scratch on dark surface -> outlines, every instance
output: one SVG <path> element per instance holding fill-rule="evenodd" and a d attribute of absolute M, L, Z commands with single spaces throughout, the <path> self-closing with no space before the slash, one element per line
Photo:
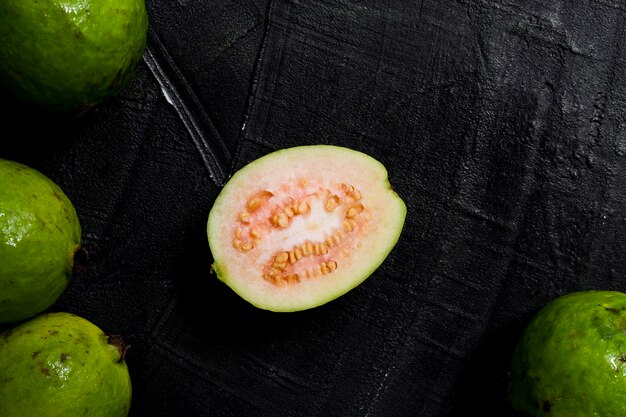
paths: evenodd
<path fill-rule="evenodd" d="M 464 353 L 462 350 L 456 349 L 452 343 L 448 345 L 441 342 L 431 337 L 425 333 L 421 333 L 416 340 L 447 355 L 453 359 L 460 360 L 464 358 Z"/>
<path fill-rule="evenodd" d="M 231 160 L 229 171 L 229 175 L 238 168 L 238 163 L 244 140 L 244 137 L 247 132 L 246 127 L 251 116 L 254 106 L 254 101 L 256 97 L 256 92 L 259 88 L 259 83 L 261 76 L 261 68 L 264 64 L 266 57 L 266 51 L 270 28 L 274 23 L 273 19 L 275 3 L 273 0 L 268 0 L 266 5 L 264 26 L 262 40 L 254 60 L 254 66 L 253 75 L 249 86 L 247 102 L 245 108 L 241 130 L 241 134 L 238 139 L 235 154 Z M 268 150 L 273 148 L 271 145 Z"/>
<path fill-rule="evenodd" d="M 446 311 L 453 314 L 455 317 L 459 317 L 473 322 L 478 322 L 483 317 L 478 317 L 477 315 L 460 308 L 451 303 L 445 303 L 440 300 L 436 300 L 426 299 L 425 301 L 426 303 L 435 307 Z"/>
<path fill-rule="evenodd" d="M 230 42 L 222 47 L 222 50 L 227 50 L 231 48 L 239 42 L 244 39 L 252 32 L 256 30 L 259 26 L 263 26 L 264 22 L 263 21 L 259 21 L 259 22 L 253 25 L 248 28 L 242 33 Z"/>
<path fill-rule="evenodd" d="M 485 212 L 477 208 L 472 206 L 469 203 L 453 199 L 449 201 L 451 207 L 464 215 L 487 223 L 509 232 L 513 230 L 512 225 L 507 222 L 501 220 L 494 216 L 492 216 Z"/>
<path fill-rule="evenodd" d="M 153 327 L 150 332 L 150 336 L 155 340 L 160 336 L 165 325 L 170 318 L 174 311 L 178 301 L 178 297 L 176 295 L 172 295 L 169 301 L 166 306 L 162 311 L 158 319 L 155 323 Z"/>
<path fill-rule="evenodd" d="M 513 254 L 515 262 L 526 267 L 544 273 L 547 277 L 554 272 L 555 267 L 554 265 L 550 265 L 537 261 L 538 260 L 518 251 L 514 251 Z M 572 268 L 567 265 L 559 266 L 559 269 L 566 269 L 568 273 L 573 273 Z"/>
<path fill-rule="evenodd" d="M 374 409 L 374 407 L 380 395 L 384 390 L 386 385 L 386 381 L 392 369 L 390 367 L 385 373 L 381 379 L 379 384 L 374 394 L 371 399 L 370 404 L 367 411 L 365 415 L 365 417 L 369 417 Z"/>
<path fill-rule="evenodd" d="M 164 47 L 154 34 L 149 40 L 144 56 L 144 60 L 157 81 L 167 101 L 173 106 L 188 132 L 196 147 L 213 183 L 218 187 L 222 186 L 226 176 L 224 167 L 230 158 L 227 148 L 217 131 L 200 105 L 191 89 L 178 70 Z M 184 99 L 180 89 L 176 87 L 167 71 L 166 67 L 175 74 L 185 92 L 188 99 Z M 198 118 L 197 113 L 203 120 L 208 125 L 210 132 L 206 132 L 201 126 L 201 122 Z M 163 57 L 164 63 L 157 57 L 157 51 Z M 221 153 L 221 159 L 217 154 Z"/>
<path fill-rule="evenodd" d="M 387 35 L 388 28 L 389 22 L 389 2 L 385 2 L 385 9 L 382 13 L 384 16 L 384 20 L 380 33 L 380 47 L 378 53 L 377 52 L 376 66 L 372 80 L 372 86 L 371 91 L 376 91 L 376 86 L 381 70 L 383 66 L 383 62 L 385 58 Z M 372 104 L 376 98 L 375 94 L 371 94 L 365 108 L 371 108 Z"/>
<path fill-rule="evenodd" d="M 251 363 L 251 366 L 241 365 L 245 368 L 282 387 L 295 393 L 301 392 L 304 390 L 310 390 L 315 387 L 307 380 L 303 378 L 299 378 L 291 373 L 279 368 L 274 367 L 272 364 L 268 364 L 261 361 L 253 355 L 247 355 Z"/>
<path fill-rule="evenodd" d="M 275 400 L 270 392 L 265 395 L 254 395 L 259 392 L 252 389 L 242 389 L 242 378 L 248 378 L 240 373 L 238 378 L 230 369 L 225 369 L 218 364 L 207 366 L 211 363 L 198 360 L 193 354 L 181 350 L 167 343 L 154 343 L 153 348 L 160 352 L 164 358 L 174 365 L 193 374 L 198 378 L 238 399 L 258 409 L 272 409 L 276 407 Z M 268 372 L 258 371 L 260 367 L 253 363 L 252 366 L 240 366 L 237 370 L 251 371 L 262 376 L 278 386 L 278 391 L 282 392 L 286 389 L 296 394 L 306 391 L 312 391 L 312 385 L 298 382 L 290 377 L 294 375 L 286 375 L 281 369 L 272 369 L 264 365 Z M 288 410 L 283 409 L 284 415 L 291 415 Z M 254 379 L 255 383 L 259 383 L 259 379 Z"/>
<path fill-rule="evenodd" d="M 488 69 L 489 65 L 489 56 L 486 50 L 485 42 L 483 37 L 483 33 L 481 31 L 477 31 L 476 39 L 476 43 L 478 51 L 478 55 L 480 67 L 481 74 L 487 74 Z"/>
<path fill-rule="evenodd" d="M 609 95 L 612 94 L 615 82 L 617 76 L 616 69 L 618 65 L 617 63 L 621 50 L 621 42 L 623 38 L 623 24 L 618 24 L 616 30 L 612 44 L 613 53 L 612 53 L 611 58 L 610 71 L 609 71 L 606 83 L 606 87 L 595 101 L 593 106 L 595 110 L 593 116 L 590 120 L 590 123 L 594 124 L 593 133 L 593 137 L 596 141 L 601 133 L 602 124 L 606 115 L 607 107 L 609 99 Z"/>
<path fill-rule="evenodd" d="M 621 68 L 620 64 L 623 60 L 622 40 L 624 39 L 624 25 L 625 15 L 618 20 L 612 40 L 612 46 L 611 63 L 609 67 L 605 85 L 600 95 L 593 104 L 594 112 L 590 122 L 592 126 L 590 137 L 598 147 L 609 146 L 608 144 L 604 145 L 608 140 L 620 142 L 620 138 L 604 138 L 602 134 L 603 123 L 606 116 L 611 114 L 608 109 L 610 105 L 615 103 L 615 94 L 621 99 L 620 90 L 616 90 L 616 82 L 619 78 L 618 72 Z M 607 175 L 603 192 L 603 198 L 599 200 L 601 204 L 593 221 L 592 230 L 598 231 L 592 234 L 592 239 L 584 266 L 587 271 L 598 269 L 598 262 L 603 263 L 606 256 L 604 248 L 606 236 L 604 223 L 606 216 L 599 213 L 606 213 L 608 208 L 616 200 L 610 196 L 619 193 L 623 183 L 620 176 Z M 607 157 L 606 164 L 616 170 L 623 159 L 620 155 L 613 154 L 613 158 Z"/>
<path fill-rule="evenodd" d="M 461 277 L 448 273 L 440 272 L 438 276 L 446 280 L 455 282 L 461 286 L 469 288 L 475 290 L 484 290 L 485 288 L 477 282 L 469 280 L 465 277 Z"/>
<path fill-rule="evenodd" d="M 376 83 L 379 74 L 382 66 L 385 55 L 386 50 L 386 42 L 389 38 L 387 34 L 388 30 L 389 22 L 389 15 L 390 11 L 389 2 L 385 3 L 384 17 L 384 21 L 383 26 L 380 33 L 381 41 L 380 48 L 378 52 L 378 56 L 374 78 L 374 83 Z"/>
<path fill-rule="evenodd" d="M 174 364 L 192 373 L 199 378 L 211 384 L 228 393 L 234 397 L 250 404 L 260 402 L 262 398 L 256 397 L 250 399 L 246 398 L 241 395 L 244 391 L 227 385 L 224 378 L 212 378 L 206 368 L 199 362 L 191 360 L 179 351 L 165 344 L 153 345 L 160 351 L 165 353 L 165 359 L 169 359 Z"/>

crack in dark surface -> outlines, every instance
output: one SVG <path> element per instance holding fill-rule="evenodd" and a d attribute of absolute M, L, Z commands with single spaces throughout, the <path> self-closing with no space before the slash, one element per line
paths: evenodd
<path fill-rule="evenodd" d="M 221 187 L 226 179 L 225 168 L 230 160 L 230 156 L 227 148 L 219 133 L 205 112 L 182 75 L 155 34 L 151 35 L 143 58 L 158 83 L 167 100 L 175 109 L 194 143 L 207 170 L 210 177 L 216 186 Z"/>

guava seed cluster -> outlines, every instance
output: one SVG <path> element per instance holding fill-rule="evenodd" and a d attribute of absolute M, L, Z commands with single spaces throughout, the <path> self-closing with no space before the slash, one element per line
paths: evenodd
<path fill-rule="evenodd" d="M 365 228 L 369 216 L 361 200 L 361 192 L 353 186 L 341 183 L 334 189 L 319 189 L 312 192 L 306 179 L 300 179 L 291 184 L 284 184 L 278 188 L 286 191 L 286 197 L 278 195 L 266 190 L 255 193 L 248 199 L 238 216 L 238 220 L 233 232 L 233 247 L 242 252 L 242 256 L 259 245 L 264 238 L 280 240 L 280 236 L 292 227 L 300 228 L 297 241 L 292 243 L 289 250 L 280 250 L 271 255 L 261 274 L 263 278 L 274 285 L 280 286 L 300 283 L 302 279 L 310 279 L 330 274 L 338 268 L 341 257 L 348 257 L 356 244 L 359 231 Z M 313 232 L 325 228 L 321 239 L 309 239 Z M 328 224 L 336 225 L 329 228 Z"/>

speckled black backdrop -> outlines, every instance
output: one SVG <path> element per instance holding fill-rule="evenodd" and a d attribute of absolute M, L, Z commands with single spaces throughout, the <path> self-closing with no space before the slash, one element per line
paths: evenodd
<path fill-rule="evenodd" d="M 54 179 L 76 204 L 91 262 L 50 310 L 68 310 L 91 320 L 107 332 L 121 333 L 132 346 L 127 358 L 134 384 L 133 417 L 210 416 L 354 416 L 365 417 L 511 415 L 506 399 L 506 364 L 520 330 L 536 311 L 557 295 L 586 288 L 626 290 L 626 54 L 626 7 L 621 0 L 378 0 L 148 0 L 150 31 L 145 58 L 130 86 L 119 96 L 78 119 L 41 114 L 2 95 L 0 156 L 32 165 Z M 367 152 L 388 166 L 391 182 L 409 206 L 406 224 L 398 246 L 369 280 L 346 296 L 311 311 L 277 315 L 250 307 L 210 274 L 211 255 L 206 242 L 205 223 L 211 204 L 230 173 L 255 158 L 281 147 L 315 143 L 339 144 Z"/>

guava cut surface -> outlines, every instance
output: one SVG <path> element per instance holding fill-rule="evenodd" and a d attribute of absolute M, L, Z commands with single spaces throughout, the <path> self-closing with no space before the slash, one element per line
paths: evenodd
<path fill-rule="evenodd" d="M 513 407 L 525 416 L 582 417 L 609 417 L 626 416 L 626 293 L 596 290 L 575 292 L 556 298 L 536 314 L 525 329 L 513 355 L 511 373 L 511 399 Z"/>
<path fill-rule="evenodd" d="M 119 337 L 109 337 L 90 321 L 69 313 L 60 312 L 39 315 L 0 334 L 0 416 L 8 417 L 126 417 L 130 408 L 132 392 L 130 375 L 124 358 L 125 348 Z"/>
<path fill-rule="evenodd" d="M 215 201 L 208 218 L 207 235 L 214 262 L 212 268 L 218 277 L 243 298 L 258 308 L 282 312 L 296 311 L 316 307 L 337 298 L 360 284 L 378 268 L 392 250 L 400 236 L 406 214 L 406 206 L 390 185 L 385 167 L 375 159 L 361 152 L 338 146 L 318 145 L 294 147 L 277 151 L 262 157 L 242 168 L 230 178 Z"/>
<path fill-rule="evenodd" d="M 65 289 L 73 274 L 75 254 L 81 250 L 81 228 L 75 208 L 65 193 L 51 180 L 37 170 L 14 161 L 0 159 L 0 323 L 15 322 L 33 316 L 51 306 Z"/>
<path fill-rule="evenodd" d="M 22 99 L 51 111 L 62 112 L 86 110 L 119 93 L 130 81 L 142 57 L 146 43 L 148 19 L 144 0 L 1 0 L 0 5 L 0 86 Z"/>

